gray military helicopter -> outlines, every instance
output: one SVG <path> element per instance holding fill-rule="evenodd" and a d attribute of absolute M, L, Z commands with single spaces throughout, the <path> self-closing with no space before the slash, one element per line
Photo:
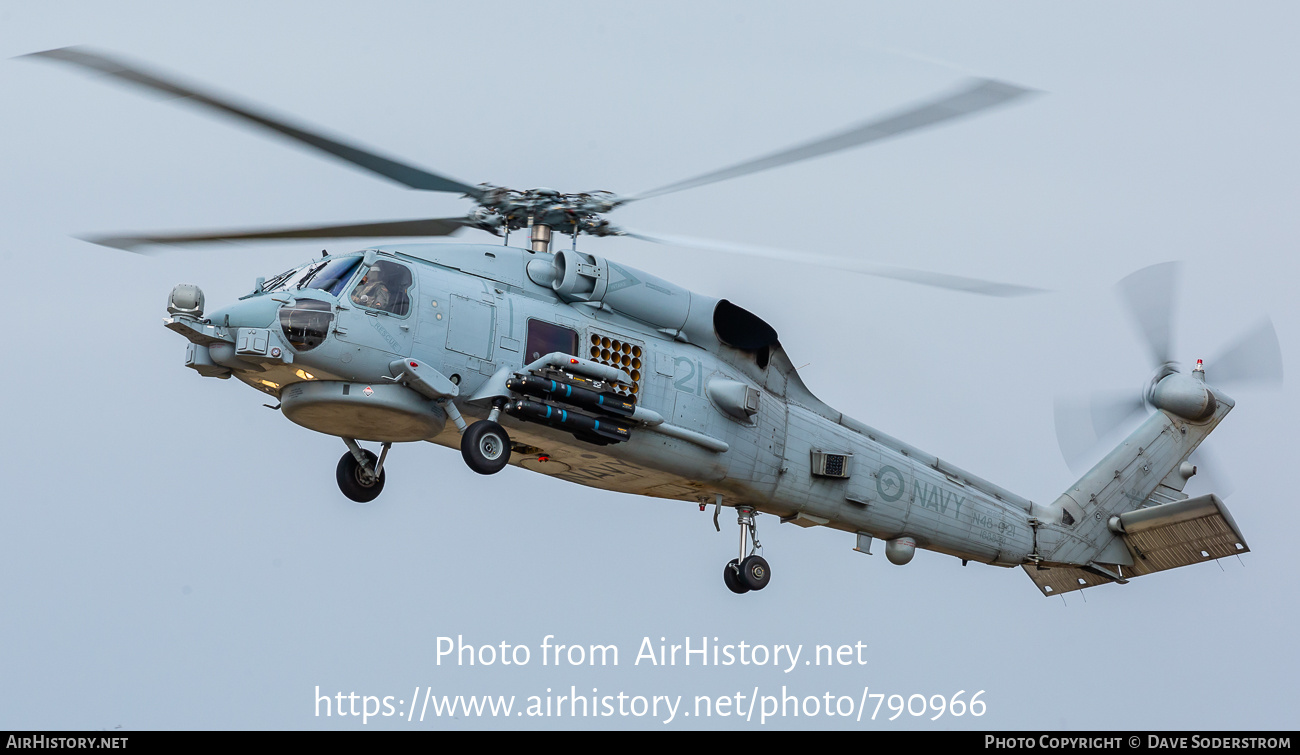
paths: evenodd
<path fill-rule="evenodd" d="M 764 589 L 772 576 L 755 528 L 760 512 L 802 527 L 831 527 L 856 536 L 856 550 L 870 554 L 874 538 L 884 541 L 887 560 L 907 565 L 918 547 L 995 566 L 1021 566 L 1047 596 L 1249 551 L 1222 500 L 1214 493 L 1190 498 L 1183 488 L 1197 470 L 1187 458 L 1235 404 L 1201 369 L 1180 373 L 1168 350 L 1171 292 L 1168 272 L 1140 272 L 1124 289 L 1155 356 L 1156 370 L 1139 396 L 1090 414 L 1094 435 L 1109 421 L 1150 412 L 1136 429 L 1049 506 L 1032 502 L 847 416 L 822 402 L 807 389 L 769 324 L 729 300 L 709 297 L 576 247 L 578 237 L 627 235 L 662 244 L 683 241 L 618 228 L 604 216 L 624 204 L 745 175 L 922 129 L 1013 101 L 1029 91 L 1000 81 L 974 80 L 952 93 L 815 141 L 632 196 L 471 185 L 361 149 L 91 50 L 65 47 L 32 55 L 99 72 L 259 126 L 417 190 L 458 193 L 477 204 L 466 216 L 313 227 L 89 238 L 117 248 L 232 240 L 446 236 L 466 228 L 503 236 L 504 245 L 433 243 L 387 245 L 317 258 L 265 280 L 232 305 L 206 313 L 203 291 L 185 283 L 172 290 L 165 325 L 189 341 L 184 364 L 206 377 L 234 378 L 278 400 L 272 407 L 302 427 L 341 438 L 348 449 L 335 469 L 339 488 L 351 501 L 370 503 L 385 487 L 387 453 L 393 443 L 424 441 L 460 449 L 464 462 L 478 474 L 492 475 L 510 465 L 596 488 L 712 506 L 715 528 L 723 505 L 735 509 L 740 532 L 739 553 L 723 568 L 724 583 L 735 594 Z M 713 243 L 718 248 L 841 267 L 879 276 L 994 296 L 1029 294 L 1037 289 L 907 269 Z M 1277 341 L 1270 326 L 1243 339 L 1223 359 L 1225 377 L 1281 377 Z M 572 248 L 552 250 L 553 233 L 569 234 Z M 528 247 L 509 246 L 510 233 L 527 230 Z M 379 443 L 378 455 L 360 443 Z"/>

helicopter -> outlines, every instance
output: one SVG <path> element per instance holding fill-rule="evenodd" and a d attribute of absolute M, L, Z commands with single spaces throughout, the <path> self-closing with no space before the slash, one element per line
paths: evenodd
<path fill-rule="evenodd" d="M 77 66 L 257 126 L 413 189 L 458 194 L 476 206 L 464 216 L 307 227 L 88 237 L 93 243 L 133 251 L 150 245 L 274 239 L 444 237 L 468 229 L 491 233 L 504 243 L 403 243 L 320 256 L 255 284 L 252 292 L 210 313 L 200 286 L 180 283 L 170 293 L 164 325 L 187 341 L 185 365 L 204 377 L 237 380 L 277 401 L 267 405 L 300 427 L 341 438 L 346 448 L 334 471 L 341 494 L 358 503 L 372 503 L 385 488 L 387 454 L 394 443 L 425 442 L 458 450 L 469 469 L 490 476 L 510 465 L 592 488 L 712 506 L 715 529 L 723 506 L 735 510 L 739 532 L 738 554 L 723 566 L 723 583 L 737 595 L 765 589 L 772 577 L 756 528 L 760 513 L 800 527 L 827 527 L 855 536 L 855 550 L 869 555 L 878 539 L 889 562 L 903 566 L 921 549 L 994 566 L 1023 568 L 1043 595 L 1052 596 L 1250 551 L 1220 495 L 1191 496 L 1183 490 L 1198 468 L 1187 459 L 1236 404 L 1203 368 L 1182 372 L 1169 346 L 1174 267 L 1139 270 L 1120 287 L 1157 366 L 1140 392 L 1085 417 L 1094 440 L 1127 420 L 1141 423 L 1051 504 L 1035 503 L 825 405 L 805 385 L 771 325 L 734 302 L 697 293 L 644 271 L 576 248 L 579 236 L 618 236 L 768 256 L 989 296 L 1036 294 L 1030 287 L 806 254 L 666 237 L 618 227 L 605 216 L 626 204 L 735 178 L 932 127 L 1023 99 L 1031 90 L 991 79 L 970 79 L 954 91 L 807 143 L 633 195 L 473 185 L 378 154 L 97 51 L 73 47 L 33 53 L 29 57 Z M 1224 353 L 1224 378 L 1281 378 L 1277 338 L 1268 324 L 1244 336 Z M 571 236 L 570 249 L 552 248 L 556 234 Z M 527 246 L 510 246 L 513 232 L 526 232 Z M 1063 449 L 1071 432 L 1057 412 Z"/>

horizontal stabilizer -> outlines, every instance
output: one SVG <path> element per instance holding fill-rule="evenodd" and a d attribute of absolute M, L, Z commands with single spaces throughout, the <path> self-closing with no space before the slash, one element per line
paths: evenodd
<path fill-rule="evenodd" d="M 1052 596 L 1112 582 L 1109 578 L 1086 571 L 1082 568 L 1066 566 L 1040 567 L 1026 563 L 1023 568 L 1045 596 Z"/>
<path fill-rule="evenodd" d="M 1133 556 L 1133 565 L 1125 569 L 1129 576 L 1137 576 L 1249 552 L 1249 548 L 1222 500 L 1212 493 L 1202 496 L 1123 513 L 1118 518 L 1124 541 Z"/>
<path fill-rule="evenodd" d="M 1113 519 L 1111 527 L 1131 556 L 1131 564 L 1090 563 L 1082 565 L 1043 566 L 1027 565 L 1023 567 L 1044 595 L 1049 596 L 1114 582 L 1126 582 L 1129 578 L 1249 552 L 1249 548 L 1222 500 L 1214 494 L 1200 496 L 1126 512 Z"/>

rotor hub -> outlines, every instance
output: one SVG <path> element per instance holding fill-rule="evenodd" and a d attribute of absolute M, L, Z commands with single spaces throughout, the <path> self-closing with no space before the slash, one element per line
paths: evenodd
<path fill-rule="evenodd" d="M 1147 384 L 1144 386 L 1142 394 L 1144 401 L 1150 406 L 1154 406 L 1153 398 L 1156 388 L 1163 380 L 1171 375 L 1177 374 L 1181 372 L 1178 363 L 1174 361 L 1167 361 L 1157 367 Z"/>
<path fill-rule="evenodd" d="M 569 235 L 582 234 L 597 236 L 622 235 L 622 231 L 608 222 L 602 215 L 624 203 L 610 191 L 599 191 L 567 194 L 548 188 L 520 190 L 480 183 L 481 195 L 476 200 L 480 206 L 473 216 L 474 226 L 498 235 L 503 231 L 514 231 L 533 225 L 547 225 L 557 232 Z"/>

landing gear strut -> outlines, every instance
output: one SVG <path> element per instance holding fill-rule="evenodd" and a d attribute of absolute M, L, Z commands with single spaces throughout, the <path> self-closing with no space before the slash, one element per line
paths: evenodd
<path fill-rule="evenodd" d="M 350 451 L 342 456 L 336 469 L 336 480 L 341 491 L 347 497 L 356 503 L 367 503 L 375 499 L 382 491 L 385 481 L 383 462 L 392 443 L 384 443 L 379 457 L 370 451 L 363 449 L 352 439 L 346 437 L 344 440 Z"/>
<path fill-rule="evenodd" d="M 756 535 L 756 511 L 750 506 L 736 506 L 740 531 L 740 544 L 739 557 L 728 562 L 724 569 L 724 583 L 733 593 L 742 594 L 752 590 L 762 590 L 769 583 L 771 574 L 770 567 L 764 558 L 757 554 L 763 549 Z M 746 555 L 747 543 L 753 544 L 748 548 L 749 553 Z"/>

